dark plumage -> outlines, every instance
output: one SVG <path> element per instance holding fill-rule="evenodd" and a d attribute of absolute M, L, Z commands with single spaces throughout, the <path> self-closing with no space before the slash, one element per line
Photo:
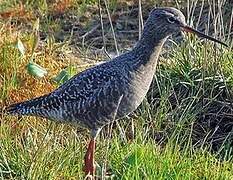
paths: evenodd
<path fill-rule="evenodd" d="M 109 61 L 86 70 L 76 75 L 50 94 L 20 103 L 9 106 L 7 112 L 13 114 L 28 115 L 44 117 L 58 121 L 79 124 L 88 128 L 92 131 L 92 137 L 95 138 L 101 128 L 113 120 L 122 118 L 135 110 L 139 106 L 146 94 L 152 81 L 153 75 L 155 71 L 159 54 L 164 43 L 171 34 L 182 30 L 195 33 L 205 38 L 206 36 L 186 25 L 184 15 L 178 10 L 174 8 L 154 8 L 151 12 L 145 24 L 142 36 L 134 48 L 129 52 L 123 54 Z M 90 161 L 86 156 L 86 165 L 90 166 L 86 173 L 94 171 Z M 89 146 L 88 151 L 93 151 L 93 147 Z M 218 43 L 219 41 L 214 39 Z"/>

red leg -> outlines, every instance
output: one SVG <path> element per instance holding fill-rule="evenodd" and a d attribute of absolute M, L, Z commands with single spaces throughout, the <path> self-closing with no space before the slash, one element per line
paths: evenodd
<path fill-rule="evenodd" d="M 86 175 L 91 175 L 93 176 L 95 172 L 94 158 L 95 146 L 95 140 L 96 139 L 92 138 L 88 146 L 87 153 L 86 151 L 85 158 L 85 165 L 84 170 Z"/>

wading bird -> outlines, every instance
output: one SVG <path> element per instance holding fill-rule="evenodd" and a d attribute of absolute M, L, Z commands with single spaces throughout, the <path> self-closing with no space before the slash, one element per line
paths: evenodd
<path fill-rule="evenodd" d="M 181 11 L 174 8 L 167 7 L 163 8 L 155 8 L 151 11 L 145 24 L 141 38 L 132 50 L 121 55 L 106 62 L 88 69 L 76 75 L 52 92 L 48 94 L 23 102 L 11 105 L 7 108 L 7 112 L 14 115 L 29 115 L 42 117 L 66 123 L 78 124 L 90 130 L 91 138 L 84 160 L 85 164 L 84 169 L 86 174 L 94 175 L 95 169 L 94 160 L 95 142 L 96 138 L 102 127 L 114 121 L 124 117 L 134 111 L 140 105 L 147 93 L 156 69 L 160 52 L 167 38 L 174 33 L 182 31 L 195 34 L 226 46 L 228 46 L 220 41 L 204 34 L 186 25 L 185 18 Z"/>

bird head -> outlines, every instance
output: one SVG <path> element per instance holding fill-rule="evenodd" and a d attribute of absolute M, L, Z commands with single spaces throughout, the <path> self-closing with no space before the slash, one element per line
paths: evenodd
<path fill-rule="evenodd" d="M 160 36 L 161 37 L 166 37 L 176 32 L 184 31 L 184 32 L 196 34 L 197 36 L 202 37 L 221 44 L 225 46 L 227 46 L 226 44 L 214 38 L 204 34 L 201 32 L 191 27 L 186 24 L 185 17 L 181 11 L 177 9 L 170 7 L 167 7 L 163 8 L 155 8 L 151 11 L 148 19 L 146 23 L 144 28 L 148 28 L 150 32 L 154 31 L 155 30 Z"/>

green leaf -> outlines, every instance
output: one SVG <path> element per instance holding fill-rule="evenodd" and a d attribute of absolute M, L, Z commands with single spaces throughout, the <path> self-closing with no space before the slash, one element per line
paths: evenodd
<path fill-rule="evenodd" d="M 44 77 L 47 73 L 46 69 L 45 69 L 37 64 L 33 62 L 29 62 L 27 65 L 27 70 L 30 75 L 40 78 Z"/>
<path fill-rule="evenodd" d="M 57 76 L 52 79 L 54 81 L 59 84 L 62 84 L 69 79 L 74 75 L 75 75 L 77 71 L 75 67 L 73 66 L 68 66 L 68 67 L 62 70 Z"/>
<path fill-rule="evenodd" d="M 54 81 L 57 83 L 63 83 L 68 80 L 68 74 L 67 69 L 66 71 L 65 69 L 61 71 L 57 76 L 52 79 Z"/>

